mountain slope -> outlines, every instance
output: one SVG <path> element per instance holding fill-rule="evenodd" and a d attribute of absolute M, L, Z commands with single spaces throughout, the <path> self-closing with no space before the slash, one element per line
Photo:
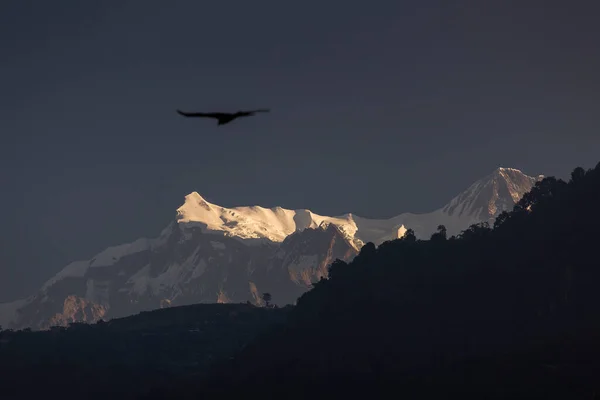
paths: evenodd
<path fill-rule="evenodd" d="M 477 181 L 462 193 L 451 200 L 442 210 L 445 213 L 449 216 L 460 216 L 467 215 L 474 219 L 491 222 L 503 211 L 511 211 L 515 203 L 517 203 L 525 193 L 529 192 L 536 182 L 544 178 L 543 174 L 535 178 L 524 175 L 520 170 L 509 168 L 499 168 L 483 179 Z"/>
<path fill-rule="evenodd" d="M 93 322 L 101 318 L 106 319 L 130 315 L 143 311 L 178 305 L 201 303 L 251 302 L 262 305 L 261 294 L 267 291 L 272 292 L 274 303 L 283 305 L 294 302 L 297 297 L 308 289 L 309 282 L 318 279 L 324 272 L 327 265 L 337 258 L 350 260 L 357 252 L 334 227 L 309 229 L 291 235 L 282 244 L 272 243 L 249 246 L 235 238 L 203 233 L 199 228 L 178 225 L 173 227 L 165 240 L 153 240 L 150 246 L 116 259 L 110 257 L 108 265 L 96 267 L 97 258 L 90 260 L 82 275 L 83 268 L 74 269 L 77 275 L 63 274 L 62 279 L 53 280 L 19 309 L 19 325 L 40 328 L 77 321 Z M 304 245 L 290 246 L 291 241 Z"/>
<path fill-rule="evenodd" d="M 328 279 L 322 280 L 300 298 L 289 314 L 285 324 L 264 334 L 214 371 L 211 378 L 201 383 L 199 392 L 192 390 L 199 381 L 175 388 L 191 398 L 234 398 L 249 392 L 268 392 L 272 397 L 307 398 L 355 397 L 359 392 L 370 398 L 388 398 L 390 389 L 400 398 L 437 399 L 583 399 L 596 398 L 599 392 L 600 348 L 597 337 L 600 332 L 600 272 L 596 247 L 600 237 L 600 214 L 596 211 L 600 198 L 600 163 L 592 170 L 575 169 L 569 183 L 553 178 L 546 178 L 525 194 L 511 212 L 496 221 L 493 229 L 477 225 L 455 238 L 417 241 L 408 238 L 365 247 L 351 263 L 335 262 Z M 168 395 L 177 397 L 179 393 L 170 391 Z"/>
<path fill-rule="evenodd" d="M 101 318 L 113 318 L 162 307 L 203 302 L 251 302 L 261 304 L 261 292 L 270 291 L 276 304 L 292 303 L 316 281 L 327 275 L 327 266 L 336 259 L 350 260 L 366 242 L 377 244 L 403 236 L 408 227 L 413 229 L 418 237 L 427 238 L 441 224 L 445 224 L 450 235 L 458 233 L 474 223 L 493 220 L 501 211 L 510 209 L 523 194 L 529 191 L 538 178 L 530 177 L 515 169 L 500 168 L 476 182 L 441 208 L 430 213 L 419 214 L 405 213 L 389 219 L 369 219 L 350 214 L 333 217 L 319 215 L 305 209 L 290 210 L 277 207 L 269 209 L 257 206 L 226 208 L 208 202 L 197 192 L 190 193 L 177 211 L 176 218 L 155 238 L 142 238 L 131 243 L 107 248 L 90 260 L 73 262 L 44 284 L 39 292 L 25 300 L 0 306 L 0 324 L 6 326 L 44 328 L 54 324 L 62 325 L 75 321 L 95 321 Z"/>

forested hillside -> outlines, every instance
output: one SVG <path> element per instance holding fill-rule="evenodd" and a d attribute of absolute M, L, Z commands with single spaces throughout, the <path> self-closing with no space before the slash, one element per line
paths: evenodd
<path fill-rule="evenodd" d="M 328 275 L 300 298 L 296 306 L 283 309 L 257 307 L 250 305 L 201 305 L 164 309 L 93 325 L 77 324 L 44 332 L 4 331 L 0 333 L 1 398 L 27 398 L 61 392 L 61 398 L 238 398 L 245 395 L 266 398 L 353 398 L 357 395 L 378 398 L 398 397 L 431 399 L 450 398 L 502 398 L 595 399 L 600 393 L 600 291 L 600 258 L 596 247 L 600 240 L 600 164 L 592 170 L 575 169 L 568 183 L 551 177 L 542 180 L 518 202 L 513 211 L 500 214 L 493 226 L 478 224 L 451 238 L 442 225 L 428 240 L 418 240 L 410 229 L 404 237 L 380 245 L 366 244 L 353 262 L 334 261 Z"/>
<path fill-rule="evenodd" d="M 19 331 L 5 330 L 0 332 L 0 399 L 29 399 L 47 397 L 67 399 L 128 399 L 150 391 L 156 385 L 168 384 L 175 379 L 190 375 L 200 377 L 215 360 L 226 359 L 252 340 L 257 334 L 270 326 L 284 321 L 288 308 L 267 308 L 244 304 L 200 304 L 144 312 L 134 316 L 93 324 L 76 323 L 66 327 L 55 327 L 47 331 L 23 330 Z"/>
<path fill-rule="evenodd" d="M 291 398 L 346 396 L 365 390 L 365 395 L 377 395 L 392 389 L 395 395 L 407 394 L 412 398 L 448 398 L 458 395 L 475 398 L 592 398 L 600 394 L 600 341 L 600 258 L 597 247 L 600 242 L 600 164 L 592 170 L 575 169 L 568 182 L 549 177 L 542 180 L 518 202 L 513 211 L 501 214 L 492 227 L 483 224 L 473 226 L 456 237 L 447 238 L 443 227 L 428 240 L 418 240 L 409 232 L 404 238 L 384 243 L 378 247 L 368 243 L 351 263 L 336 261 L 331 267 L 329 279 L 324 279 L 300 298 L 285 327 L 262 336 L 230 362 L 215 370 L 211 380 L 191 383 L 181 393 L 192 396 L 209 393 L 220 396 L 260 392 Z"/>

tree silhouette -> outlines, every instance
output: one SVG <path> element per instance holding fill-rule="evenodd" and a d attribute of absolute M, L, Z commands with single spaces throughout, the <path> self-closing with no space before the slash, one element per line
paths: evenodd
<path fill-rule="evenodd" d="M 434 241 L 442 241 L 447 240 L 447 230 L 445 226 L 440 224 L 437 228 L 437 232 L 436 232 L 431 236 L 431 240 Z"/>
<path fill-rule="evenodd" d="M 465 230 L 460 233 L 459 237 L 465 240 L 469 240 L 482 238 L 491 233 L 491 229 L 488 222 L 482 222 L 480 223 L 472 224 Z"/>
<path fill-rule="evenodd" d="M 401 239 L 408 242 L 414 242 L 417 240 L 416 237 L 415 233 L 413 229 L 409 228 L 410 229 L 407 229 L 405 233 L 402 237 Z"/>
<path fill-rule="evenodd" d="M 263 293 L 262 298 L 264 302 L 265 300 L 266 306 L 266 307 L 270 307 L 270 302 L 272 298 L 271 294 L 269 293 Z"/>
<path fill-rule="evenodd" d="M 495 221 L 494 222 L 494 229 L 496 229 L 500 227 L 505 221 L 507 221 L 510 216 L 510 213 L 506 211 L 502 211 L 497 217 Z"/>
<path fill-rule="evenodd" d="M 585 176 L 586 172 L 585 171 L 582 167 L 578 167 L 572 171 L 571 176 L 571 182 L 572 184 L 576 184 L 580 182 Z"/>
<path fill-rule="evenodd" d="M 342 260 L 338 259 L 336 259 L 329 265 L 328 272 L 328 277 L 331 278 L 339 274 L 343 273 L 344 268 L 347 266 L 347 263 Z M 320 282 L 321 281 L 312 284 L 314 286 Z M 320 279 L 324 281 L 324 278 Z M 362 253 L 362 248 L 361 251 Z"/>

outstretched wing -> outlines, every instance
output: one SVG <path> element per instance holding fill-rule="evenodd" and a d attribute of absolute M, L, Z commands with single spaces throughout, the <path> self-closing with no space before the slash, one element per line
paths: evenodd
<path fill-rule="evenodd" d="M 243 111 L 246 113 L 252 114 L 260 112 L 268 112 L 271 110 L 269 109 L 256 109 L 258 110 Z"/>
<path fill-rule="evenodd" d="M 212 118 L 216 118 L 218 119 L 223 117 L 227 115 L 223 113 L 189 113 L 178 110 L 177 109 L 178 114 L 179 114 L 186 117 L 201 117 Z"/>
<path fill-rule="evenodd" d="M 268 112 L 271 110 L 269 109 L 256 109 L 258 110 L 240 111 L 236 114 L 239 116 L 252 116 L 257 113 L 262 112 Z"/>

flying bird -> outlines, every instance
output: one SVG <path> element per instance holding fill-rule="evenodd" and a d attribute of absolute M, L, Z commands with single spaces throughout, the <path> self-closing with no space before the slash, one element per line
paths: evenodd
<path fill-rule="evenodd" d="M 234 113 L 211 112 L 209 113 L 190 113 L 177 110 L 180 115 L 187 117 L 195 117 L 214 118 L 218 120 L 218 125 L 223 125 L 228 123 L 240 117 L 245 117 L 252 116 L 260 112 L 269 112 L 269 109 L 257 109 L 259 110 L 243 111 L 238 111 Z"/>

